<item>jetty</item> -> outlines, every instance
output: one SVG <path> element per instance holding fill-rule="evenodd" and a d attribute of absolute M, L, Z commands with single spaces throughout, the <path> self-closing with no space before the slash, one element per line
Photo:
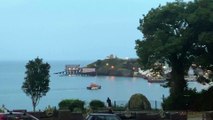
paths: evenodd
<path fill-rule="evenodd" d="M 81 76 L 96 76 L 96 69 L 94 68 L 84 67 L 80 67 L 80 65 L 78 64 L 73 64 L 69 65 L 65 65 L 65 70 L 63 71 L 54 73 L 54 74 L 58 74 L 66 76 L 78 76 L 76 75 Z"/>

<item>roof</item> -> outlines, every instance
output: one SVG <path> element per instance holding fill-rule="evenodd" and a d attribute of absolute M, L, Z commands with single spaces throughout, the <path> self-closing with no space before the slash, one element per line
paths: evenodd
<path fill-rule="evenodd" d="M 31 120 L 39 120 L 39 119 L 32 115 L 26 112 L 18 112 L 8 111 L 5 113 L 0 113 L 0 118 L 4 116 L 5 117 L 9 118 L 7 117 L 13 117 L 26 118 L 31 118 Z M 2 119 L 0 119 L 0 120 L 1 120 Z"/>

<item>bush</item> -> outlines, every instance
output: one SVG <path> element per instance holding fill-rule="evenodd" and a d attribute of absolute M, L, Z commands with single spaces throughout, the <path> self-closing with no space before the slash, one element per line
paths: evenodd
<path fill-rule="evenodd" d="M 55 115 L 53 114 L 57 114 L 57 110 L 56 107 L 51 107 L 49 104 L 48 107 L 46 107 L 44 111 L 47 117 L 48 116 L 49 117 Z"/>
<path fill-rule="evenodd" d="M 61 103 L 60 101 L 58 105 L 60 110 L 64 110 L 69 109 L 69 107 L 73 100 L 69 99 L 64 99 L 66 100 L 62 100 Z"/>
<path fill-rule="evenodd" d="M 162 106 L 164 110 L 184 110 L 201 111 L 206 111 L 213 110 L 213 87 L 211 87 L 207 90 L 204 90 L 200 92 L 197 92 L 196 89 L 191 90 L 187 90 L 185 93 L 185 95 L 173 96 L 171 96 L 171 95 L 164 100 L 163 101 Z"/>
<path fill-rule="evenodd" d="M 209 111 L 213 110 L 213 101 L 212 103 L 213 99 L 213 86 L 211 87 L 207 90 L 204 90 L 199 93 L 199 95 L 198 99 L 195 100 L 194 104 L 198 104 L 200 105 L 196 107 L 199 107 L 195 110 L 202 111 Z"/>
<path fill-rule="evenodd" d="M 0 113 L 4 113 L 4 109 L 2 108 L 0 108 Z"/>
<path fill-rule="evenodd" d="M 84 106 L 85 102 L 77 99 L 65 99 L 67 100 L 62 100 L 59 104 L 59 109 L 62 110 L 68 110 L 68 109 L 72 112 L 82 112 L 84 110 Z"/>
<path fill-rule="evenodd" d="M 99 108 L 104 108 L 105 106 L 104 102 L 103 102 L 99 100 L 92 100 L 89 104 L 90 108 L 94 110 L 101 109 Z"/>
<path fill-rule="evenodd" d="M 150 110 L 151 109 L 151 105 L 147 98 L 143 95 L 138 93 L 139 94 L 136 94 L 132 95 L 129 101 L 129 109 L 132 110 Z"/>
<path fill-rule="evenodd" d="M 172 95 L 168 96 L 167 98 L 163 100 L 162 106 L 164 110 L 190 110 L 194 109 L 194 110 L 199 107 L 200 107 L 199 103 L 196 103 L 195 101 L 200 98 L 199 95 L 199 93 L 197 93 L 196 89 L 189 89 L 184 92 L 184 94 L 180 94 Z"/>
<path fill-rule="evenodd" d="M 69 108 L 70 111 L 73 112 L 82 112 L 84 110 L 84 106 L 85 102 L 77 99 L 75 100 L 73 100 L 70 105 Z"/>

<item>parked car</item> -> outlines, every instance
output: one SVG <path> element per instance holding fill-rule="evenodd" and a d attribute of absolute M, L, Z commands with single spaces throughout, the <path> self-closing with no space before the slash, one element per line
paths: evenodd
<path fill-rule="evenodd" d="M 121 118 L 115 114 L 105 113 L 90 113 L 86 118 L 85 120 L 121 120 Z"/>
<path fill-rule="evenodd" d="M 0 113 L 0 120 L 40 120 L 38 118 L 34 117 L 34 116 L 27 113 L 19 112 L 9 112 L 7 113 Z"/>

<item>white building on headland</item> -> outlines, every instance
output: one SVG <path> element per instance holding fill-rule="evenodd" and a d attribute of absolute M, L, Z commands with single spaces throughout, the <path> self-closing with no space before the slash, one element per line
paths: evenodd
<path fill-rule="evenodd" d="M 110 55 L 105 58 L 107 59 L 114 59 L 119 58 L 115 55 L 111 54 Z"/>

